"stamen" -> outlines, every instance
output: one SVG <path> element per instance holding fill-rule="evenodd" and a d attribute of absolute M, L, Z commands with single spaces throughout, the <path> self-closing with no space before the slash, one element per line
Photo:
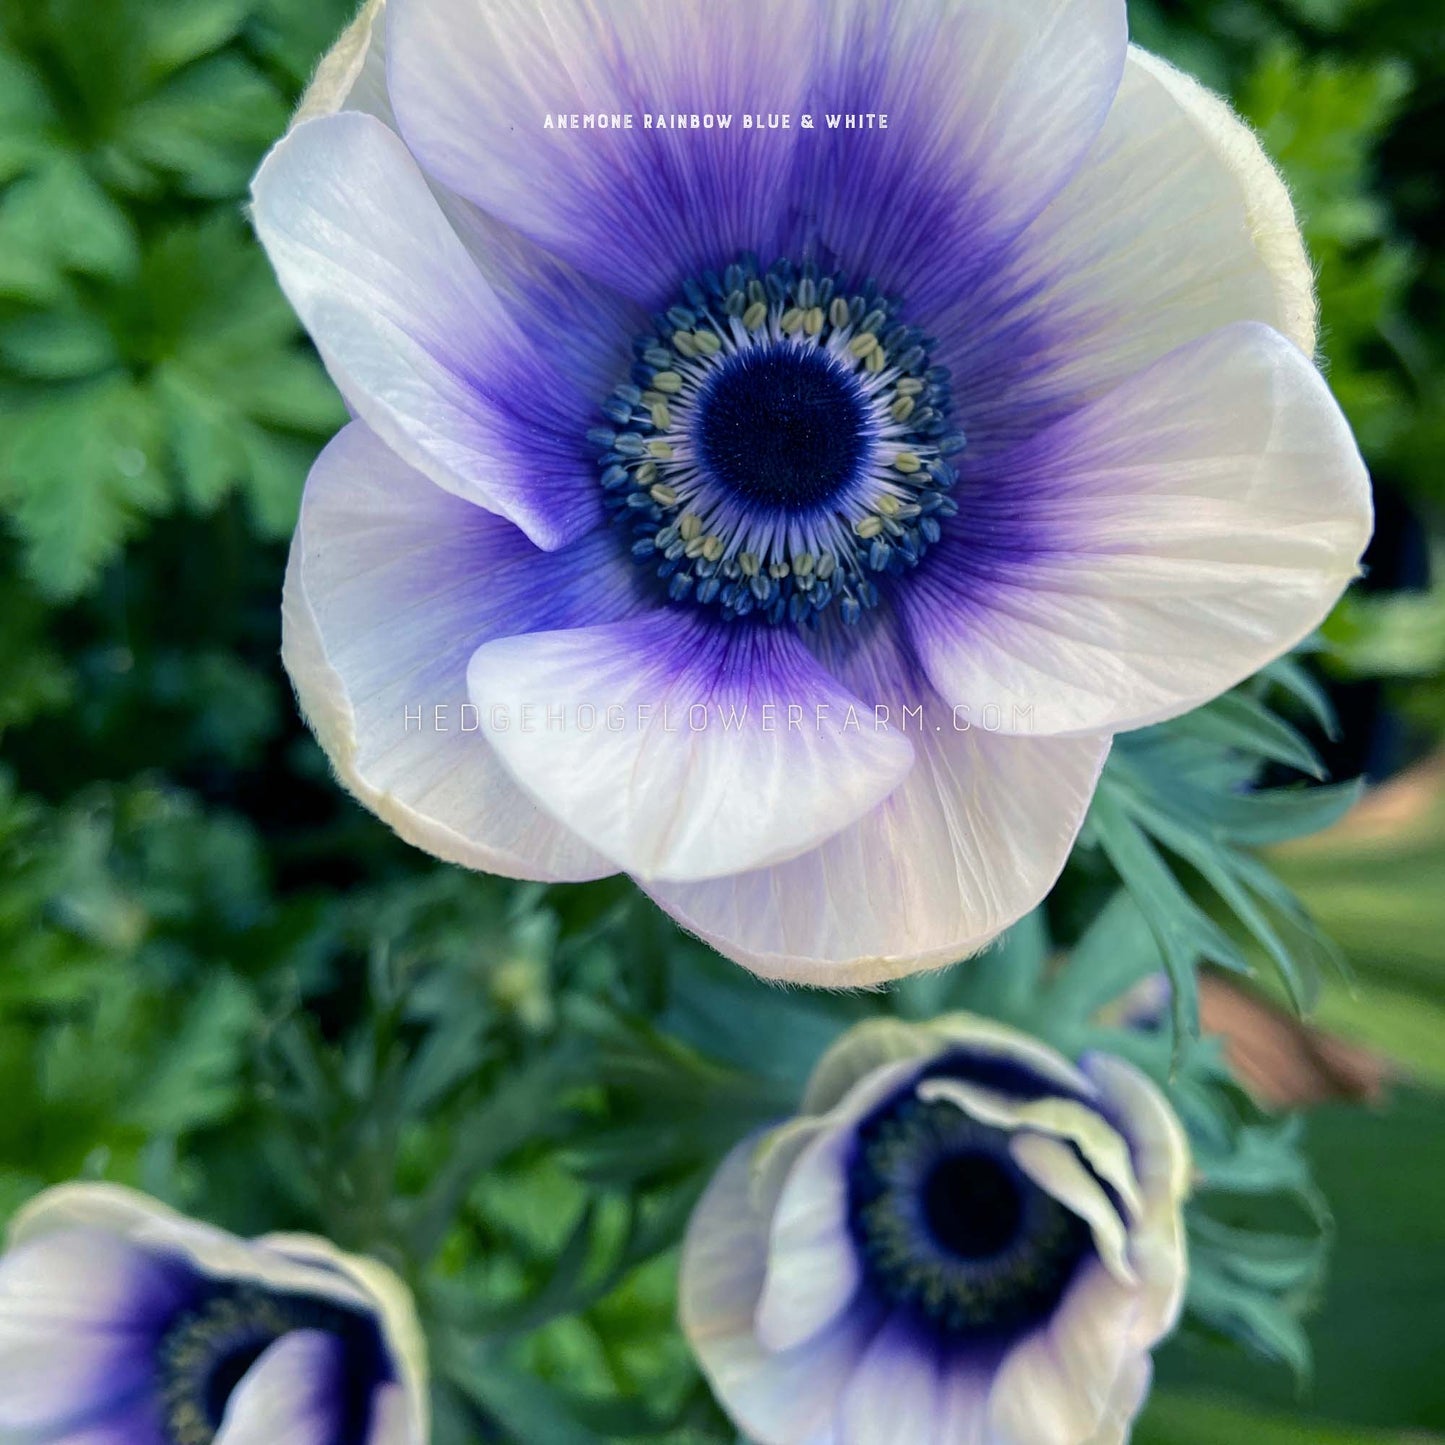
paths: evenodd
<path fill-rule="evenodd" d="M 631 556 L 657 574 L 669 599 L 717 609 L 726 619 L 756 615 L 771 623 L 817 624 L 829 610 L 849 624 L 880 601 L 879 580 L 900 577 L 918 565 L 958 506 L 949 494 L 959 475 L 950 460 L 965 443 L 952 425 L 948 370 L 930 364 L 932 339 L 901 319 L 899 305 L 869 284 L 855 291 L 838 275 L 782 259 L 764 271 L 752 256 L 683 283 L 682 300 L 653 318 L 653 329 L 635 340 L 633 372 L 602 405 L 609 424 L 589 430 L 588 441 L 598 450 L 604 505 L 629 534 Z"/>

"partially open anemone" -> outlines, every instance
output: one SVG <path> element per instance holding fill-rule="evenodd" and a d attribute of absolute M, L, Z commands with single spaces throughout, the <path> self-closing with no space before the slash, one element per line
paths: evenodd
<path fill-rule="evenodd" d="M 1091 1055 L 1075 1066 L 1026 1035 L 978 1019 L 957 1016 L 918 1026 L 876 1020 L 845 1035 L 817 1066 L 798 1118 L 737 1148 L 715 1176 L 690 1222 L 682 1260 L 680 1302 L 682 1326 L 724 1410 L 760 1445 L 1123 1445 L 1149 1386 L 1151 1350 L 1177 1322 L 1186 1274 L 1182 1205 L 1190 1180 L 1189 1154 L 1182 1129 L 1157 1087 L 1120 1059 Z"/>
<path fill-rule="evenodd" d="M 422 1337 L 406 1289 L 390 1271 L 370 1260 L 345 1255 L 323 1240 L 299 1235 L 244 1241 L 174 1213 L 144 1196 L 107 1185 L 73 1185 L 49 1191 L 24 1209 L 11 1227 L 9 1250 L 0 1261 L 0 1441 L 26 1445 L 395 1445 L 426 1445 L 430 1433 Z"/>
<path fill-rule="evenodd" d="M 1195 82 L 1127 44 L 1123 0 L 942 0 L 936 4 L 761 0 L 374 0 L 323 66 L 294 126 L 257 175 L 254 220 L 280 278 L 357 417 L 319 460 L 307 485 L 286 582 L 283 652 L 303 709 L 346 786 L 414 844 L 469 867 L 555 882 L 629 871 L 681 923 L 760 974 L 821 983 L 870 983 L 974 952 L 1040 900 L 1065 864 L 1114 733 L 1176 716 L 1234 684 L 1312 631 L 1354 574 L 1371 525 L 1367 478 L 1346 424 L 1315 368 L 1311 277 L 1285 190 L 1251 133 Z"/>

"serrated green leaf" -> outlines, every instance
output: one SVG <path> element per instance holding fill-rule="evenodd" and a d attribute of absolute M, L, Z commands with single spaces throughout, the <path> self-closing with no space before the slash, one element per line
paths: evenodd
<path fill-rule="evenodd" d="M 159 421 L 147 392 L 118 377 L 25 398 L 15 405 L 10 426 L 0 441 L 0 498 L 25 544 L 25 566 L 41 590 L 60 597 L 74 596 L 89 585 L 145 514 L 161 510 L 168 494 L 159 465 Z"/>
<path fill-rule="evenodd" d="M 104 321 L 89 313 L 55 311 L 28 313 L 0 326 L 0 363 L 28 380 L 63 381 L 81 379 L 112 369 L 120 358 L 115 341 Z"/>
<path fill-rule="evenodd" d="M 1269 710 L 1262 702 L 1237 690 L 1223 695 L 1203 707 L 1176 720 L 1170 725 L 1175 732 L 1241 751 L 1261 759 L 1285 764 L 1317 779 L 1324 776 L 1319 758 L 1308 741 L 1298 730 Z"/>
<path fill-rule="evenodd" d="M 216 199 L 241 195 L 265 146 L 283 132 L 289 115 L 286 103 L 268 80 L 241 56 L 227 51 L 188 68 L 163 88 L 128 109 L 115 136 L 115 148 L 123 158 L 168 178 L 184 195 Z"/>
<path fill-rule="evenodd" d="M 137 1127 L 149 1133 L 178 1134 L 219 1123 L 235 1108 L 241 1096 L 247 1039 L 259 1020 L 255 1002 L 249 990 L 236 978 L 222 974 L 211 980 L 176 1022 L 158 1056 L 148 1059 L 143 1083 L 128 1101 L 124 1116 Z"/>

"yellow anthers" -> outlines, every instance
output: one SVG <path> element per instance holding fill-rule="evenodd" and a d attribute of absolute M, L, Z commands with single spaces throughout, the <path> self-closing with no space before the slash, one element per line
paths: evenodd
<path fill-rule="evenodd" d="M 675 490 L 670 486 L 660 483 L 651 487 L 649 493 L 652 499 L 660 506 L 670 507 L 676 504 L 678 498 Z"/>
<path fill-rule="evenodd" d="M 743 313 L 742 320 L 744 327 L 751 332 L 759 330 L 764 324 L 767 318 L 768 307 L 765 301 L 759 300 L 751 303 Z"/>
<path fill-rule="evenodd" d="M 819 558 L 816 565 L 816 576 L 821 581 L 825 581 L 833 575 L 837 566 L 837 556 L 831 552 L 824 552 Z"/>
<path fill-rule="evenodd" d="M 653 376 L 652 383 L 654 388 L 662 393 L 670 395 L 680 392 L 683 385 L 683 378 L 679 373 L 669 370 L 657 371 Z"/>
<path fill-rule="evenodd" d="M 877 511 L 884 517 L 895 517 L 899 512 L 902 505 L 898 497 L 891 493 L 883 493 L 876 499 L 875 506 Z"/>
<path fill-rule="evenodd" d="M 702 521 L 695 513 L 685 513 L 678 523 L 679 535 L 685 543 L 702 536 Z"/>
<path fill-rule="evenodd" d="M 652 439 L 647 444 L 648 450 L 652 456 L 660 460 L 671 460 L 674 455 L 673 449 L 669 443 L 661 439 Z"/>
<path fill-rule="evenodd" d="M 840 296 L 834 298 L 829 309 L 829 318 L 834 328 L 841 329 L 849 323 L 849 307 L 846 299 Z"/>
<path fill-rule="evenodd" d="M 706 538 L 699 536 L 687 541 L 684 554 L 687 558 L 695 560 L 703 555 L 706 544 Z"/>
<path fill-rule="evenodd" d="M 643 487 L 649 487 L 659 473 L 656 461 L 649 459 L 641 463 L 634 474 L 637 484 Z"/>
<path fill-rule="evenodd" d="M 672 425 L 670 411 L 666 401 L 660 400 L 650 405 L 650 415 L 653 426 L 660 431 L 670 430 Z"/>
<path fill-rule="evenodd" d="M 851 355 L 859 359 L 864 359 L 878 347 L 878 338 L 872 332 L 863 332 L 852 338 L 848 345 L 848 349 Z"/>
<path fill-rule="evenodd" d="M 875 374 L 879 373 L 883 370 L 886 363 L 886 353 L 880 344 L 870 350 L 864 360 L 865 367 L 868 372 Z"/>
<path fill-rule="evenodd" d="M 793 307 L 783 312 L 779 324 L 781 329 L 785 334 L 794 335 L 803 330 L 805 319 L 805 311 L 798 307 Z"/>
<path fill-rule="evenodd" d="M 738 565 L 744 575 L 751 578 L 759 574 L 760 568 L 760 559 L 754 554 L 750 552 L 741 552 L 737 558 Z"/>
<path fill-rule="evenodd" d="M 916 405 L 915 398 L 910 395 L 900 395 L 895 398 L 889 410 L 890 416 L 894 422 L 899 423 L 905 422 L 912 414 Z"/>
<path fill-rule="evenodd" d="M 804 331 L 811 336 L 816 336 L 820 334 L 824 324 L 824 313 L 821 307 L 813 306 L 806 311 L 804 321 Z"/>
<path fill-rule="evenodd" d="M 721 559 L 724 551 L 724 541 L 715 534 L 710 534 L 703 539 L 702 554 L 703 558 L 710 562 L 715 562 Z"/>
<path fill-rule="evenodd" d="M 722 347 L 722 341 L 716 332 L 706 328 L 692 334 L 692 342 L 698 353 L 705 357 L 712 357 L 717 355 Z"/>
<path fill-rule="evenodd" d="M 905 475 L 911 474 L 920 470 L 922 464 L 917 455 L 908 451 L 899 452 L 893 459 L 892 465 L 895 470 Z"/>
<path fill-rule="evenodd" d="M 782 559 L 769 563 L 768 574 L 772 579 L 779 581 L 789 576 L 791 569 L 788 561 Z"/>
<path fill-rule="evenodd" d="M 917 396 L 923 392 L 925 384 L 921 378 L 909 376 L 900 378 L 895 385 L 896 392 L 902 396 Z"/>
<path fill-rule="evenodd" d="M 856 535 L 865 540 L 878 536 L 884 529 L 884 523 L 882 518 L 876 515 L 870 515 L 855 521 L 853 529 Z"/>
<path fill-rule="evenodd" d="M 691 358 L 697 355 L 696 341 L 692 333 L 684 330 L 678 330 L 672 334 L 672 345 L 683 358 Z"/>
<path fill-rule="evenodd" d="M 815 560 L 812 554 L 808 552 L 801 552 L 792 559 L 792 570 L 799 577 L 807 576 L 813 572 L 815 564 Z"/>

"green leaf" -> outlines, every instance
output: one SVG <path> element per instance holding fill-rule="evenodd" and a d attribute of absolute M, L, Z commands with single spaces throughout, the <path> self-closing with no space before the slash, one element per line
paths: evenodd
<path fill-rule="evenodd" d="M 125 1114 L 136 1127 L 151 1133 L 178 1134 L 220 1122 L 232 1112 L 241 1098 L 243 1070 L 251 1035 L 259 1019 L 251 993 L 238 979 L 222 973 L 212 980 L 187 1008 L 158 1057 L 148 1060 L 144 1083 L 130 1100 Z"/>
<path fill-rule="evenodd" d="M 1237 690 L 1226 694 L 1169 725 L 1179 735 L 1196 737 L 1227 748 L 1233 748 L 1262 759 L 1280 763 L 1317 778 L 1323 778 L 1322 765 L 1310 744 L 1294 727 L 1273 713 L 1259 700 Z"/>
<path fill-rule="evenodd" d="M 265 77 L 237 53 L 224 52 L 186 69 L 166 86 L 129 109 L 114 139 L 120 157 L 170 180 L 185 195 L 206 198 L 224 198 L 242 194 L 265 146 L 281 134 L 289 117 L 285 101 Z"/>
<path fill-rule="evenodd" d="M 1295 1414 L 1274 1414 L 1250 1404 L 1201 1395 L 1187 1395 L 1161 1390 L 1153 1396 L 1134 1434 L 1135 1445 L 1220 1445 L 1224 1442 L 1235 1442 L 1239 1445 L 1441 1445 L 1441 1437 L 1414 1432 L 1398 1432 L 1332 1423 Z"/>
<path fill-rule="evenodd" d="M 74 596 L 88 586 L 145 515 L 162 509 L 168 493 L 159 466 L 159 424 L 148 393 L 122 377 L 114 377 L 82 385 L 13 399 L 12 419 L 0 442 L 0 502 L 9 511 L 24 542 L 26 569 L 42 590 L 59 597 Z"/>

